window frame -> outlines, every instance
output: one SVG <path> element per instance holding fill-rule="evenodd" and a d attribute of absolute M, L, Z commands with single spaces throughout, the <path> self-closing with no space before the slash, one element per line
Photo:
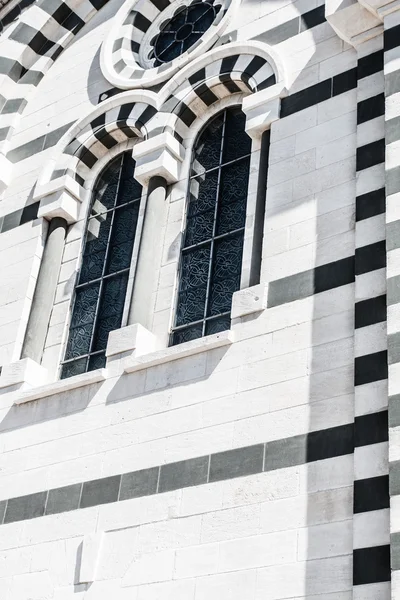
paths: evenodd
<path fill-rule="evenodd" d="M 185 185 L 184 205 L 181 226 L 181 236 L 178 256 L 176 260 L 176 274 L 174 287 L 172 307 L 168 329 L 168 346 L 173 347 L 173 336 L 174 332 L 194 324 L 203 322 L 203 337 L 207 337 L 204 331 L 204 324 L 207 320 L 206 316 L 198 321 L 176 327 L 176 322 L 181 276 L 182 258 L 184 249 L 184 243 L 190 199 L 191 171 L 196 144 L 204 131 L 219 114 L 236 107 L 242 110 L 242 101 L 246 94 L 241 93 L 229 96 L 212 105 L 202 119 L 197 119 L 192 125 L 190 139 L 184 140 L 187 153 L 183 171 L 185 175 L 184 181 Z M 255 229 L 254 224 L 254 217 L 256 210 L 256 197 L 259 178 L 258 174 L 261 146 L 260 140 L 251 139 L 250 156 L 249 173 L 246 201 L 246 215 L 243 234 L 242 259 L 239 290 L 250 286 L 250 266 L 253 242 Z M 172 189 L 169 200 L 174 201 L 174 195 L 178 194 L 181 188 L 179 181 Z M 221 164 L 215 168 L 221 170 Z M 208 280 L 212 277 L 209 271 Z M 233 235 L 233 231 L 227 235 Z M 239 160 L 244 160 L 242 156 Z M 213 226 L 215 229 L 215 219 Z"/>
<path fill-rule="evenodd" d="M 65 360 L 66 353 L 70 330 L 71 322 L 75 304 L 77 287 L 81 287 L 78 283 L 83 261 L 88 227 L 94 190 L 97 183 L 103 172 L 107 170 L 108 166 L 122 154 L 131 153 L 135 144 L 140 142 L 140 138 L 135 138 L 115 147 L 99 160 L 93 168 L 89 178 L 85 182 L 85 196 L 83 202 L 83 215 L 75 225 L 83 224 L 82 230 L 80 234 L 80 242 L 73 282 L 72 290 L 69 296 L 69 303 L 67 317 L 64 329 L 57 369 L 57 379 L 61 380 L 62 369 L 64 365 L 75 360 L 98 354 L 90 352 L 81 356 Z M 123 270 L 128 273 L 128 278 L 120 328 L 124 327 L 128 324 L 139 252 L 140 243 L 142 235 L 144 214 L 147 195 L 147 186 L 142 186 L 142 192 L 140 197 L 136 230 L 129 267 Z M 96 309 L 96 315 L 100 301 L 100 292 Z M 118 273 L 113 273 L 110 277 L 114 276 Z M 87 284 L 90 284 L 96 280 L 92 280 Z M 92 338 L 95 333 L 93 327 Z M 65 263 L 63 258 L 61 266 Z M 101 277 L 102 282 L 105 277 Z"/>

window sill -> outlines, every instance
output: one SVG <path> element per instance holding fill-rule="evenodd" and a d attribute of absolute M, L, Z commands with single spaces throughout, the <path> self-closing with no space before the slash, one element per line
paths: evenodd
<path fill-rule="evenodd" d="M 22 404 L 43 398 L 61 393 L 103 381 L 106 379 L 106 369 L 99 369 L 71 377 L 66 379 L 60 380 L 27 390 L 19 392 L 13 403 L 16 405 Z"/>
<path fill-rule="evenodd" d="M 124 373 L 130 373 L 135 372 L 183 358 L 191 356 L 213 349 L 233 344 L 234 336 L 232 329 L 222 332 L 163 349 L 137 358 L 126 358 L 124 364 Z"/>

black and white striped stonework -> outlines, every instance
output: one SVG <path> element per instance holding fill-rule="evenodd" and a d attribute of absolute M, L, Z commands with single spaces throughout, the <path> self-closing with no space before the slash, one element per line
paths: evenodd
<path fill-rule="evenodd" d="M 208 65 L 192 75 L 185 81 L 177 86 L 175 90 L 163 104 L 160 109 L 160 113 L 165 113 L 165 124 L 154 129 L 150 133 L 150 137 L 156 135 L 162 131 L 171 131 L 179 141 L 190 136 L 190 127 L 196 118 L 200 116 L 214 103 L 227 96 L 237 93 L 257 92 L 275 84 L 276 80 L 273 70 L 268 61 L 260 56 L 248 53 L 228 55 L 220 59 L 211 61 Z"/>
<path fill-rule="evenodd" d="M 59 159 L 56 167 L 52 174 L 52 180 L 69 173 L 79 184 L 83 184 L 89 172 L 98 160 L 104 156 L 111 148 L 133 137 L 145 137 L 145 128 L 147 124 L 156 113 L 156 109 L 145 103 L 124 102 L 107 110 L 80 130 L 67 145 L 63 153 Z"/>
<path fill-rule="evenodd" d="M 386 226 L 387 258 L 388 352 L 389 374 L 389 476 L 391 519 L 390 527 L 391 541 L 392 592 L 392 598 L 398 597 L 400 590 L 400 503 L 400 446 L 399 442 L 400 426 L 400 264 L 399 260 L 400 252 L 400 58 L 400 10 L 385 16 L 384 25 L 384 63 L 385 85 L 386 181 Z"/>
<path fill-rule="evenodd" d="M 355 247 L 355 436 L 354 462 L 353 581 L 355 599 L 373 598 L 377 600 L 390 600 L 389 505 L 388 479 L 387 370 L 386 301 L 385 198 L 384 91 L 382 37 L 361 45 L 358 52 L 357 83 L 357 161 Z"/>
<path fill-rule="evenodd" d="M 6 171 L 10 171 L 11 165 L 6 168 L 7 162 L 6 158 L 10 140 L 31 94 L 59 55 L 88 20 L 105 4 L 108 0 L 82 0 L 76 3 L 73 10 L 66 2 L 58 0 L 41 0 L 23 13 L 16 26 L 6 31 L 0 39 L 0 90 L 0 160 L 4 160 L 0 174 L 0 193 L 4 190 L 8 182 Z"/>

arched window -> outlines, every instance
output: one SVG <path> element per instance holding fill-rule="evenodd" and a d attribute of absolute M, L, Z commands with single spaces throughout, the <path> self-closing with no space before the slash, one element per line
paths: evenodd
<path fill-rule="evenodd" d="M 133 177 L 135 163 L 129 152 L 120 155 L 109 164 L 99 177 L 95 186 L 86 228 L 81 267 L 78 275 L 65 359 L 62 366 L 61 378 L 65 378 L 105 366 L 105 352 L 109 332 L 120 327 L 123 315 L 134 241 L 136 231 L 142 187 Z"/>
<path fill-rule="evenodd" d="M 235 107 L 226 109 L 212 120 L 198 138 L 193 155 L 186 223 L 180 259 L 179 284 L 175 322 L 171 343 L 177 344 L 230 328 L 230 315 L 232 294 L 240 288 L 245 221 L 250 164 L 251 140 L 245 131 L 245 116 L 240 109 Z"/>

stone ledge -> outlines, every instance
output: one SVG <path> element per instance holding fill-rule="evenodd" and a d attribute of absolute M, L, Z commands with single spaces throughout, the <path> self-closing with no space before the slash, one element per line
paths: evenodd
<path fill-rule="evenodd" d="M 234 342 L 234 335 L 231 329 L 223 332 L 197 339 L 151 353 L 134 359 L 130 358 L 125 359 L 124 368 L 124 373 L 130 373 L 167 363 L 182 358 L 195 355 L 209 350 L 230 345 Z"/>
<path fill-rule="evenodd" d="M 66 379 L 60 380 L 28 390 L 19 393 L 17 398 L 12 402 L 16 405 L 22 404 L 61 393 L 84 386 L 104 381 L 106 378 L 106 369 L 99 369 L 71 377 Z"/>

